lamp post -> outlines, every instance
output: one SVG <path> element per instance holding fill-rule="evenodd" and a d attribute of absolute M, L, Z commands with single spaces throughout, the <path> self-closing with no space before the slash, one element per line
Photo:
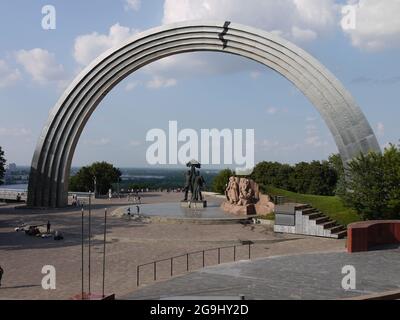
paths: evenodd
<path fill-rule="evenodd" d="M 91 192 L 89 192 L 89 206 L 88 225 L 88 268 L 88 291 L 89 297 L 91 294 Z"/>
<path fill-rule="evenodd" d="M 81 226 L 82 230 L 81 245 L 81 299 L 84 300 L 84 210 L 82 206 L 81 211 Z"/>
<path fill-rule="evenodd" d="M 102 296 L 104 299 L 105 295 L 105 276 L 106 252 L 106 233 L 107 215 L 107 209 L 106 207 L 104 214 L 104 231 L 103 250 L 103 270 L 102 289 Z"/>
<path fill-rule="evenodd" d="M 117 188 L 118 198 L 120 198 L 120 179 L 121 181 L 120 177 L 118 177 L 117 184 Z"/>
<path fill-rule="evenodd" d="M 97 180 L 96 176 L 93 177 L 94 185 L 94 198 L 96 198 L 97 194 Z"/>

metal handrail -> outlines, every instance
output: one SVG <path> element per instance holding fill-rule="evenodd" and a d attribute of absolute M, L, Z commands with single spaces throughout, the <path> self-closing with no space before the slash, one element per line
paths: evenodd
<path fill-rule="evenodd" d="M 248 242 L 238 245 L 227 246 L 215 248 L 200 250 L 191 252 L 184 254 L 179 255 L 168 258 L 156 260 L 148 263 L 137 265 L 137 285 L 139 288 L 140 282 L 140 268 L 146 266 L 153 265 L 153 278 L 155 282 L 157 279 L 157 264 L 161 262 L 170 261 L 170 276 L 172 277 L 174 274 L 173 263 L 174 259 L 183 258 L 181 257 L 186 257 L 186 270 L 188 273 L 190 269 L 189 256 L 197 254 L 202 253 L 202 264 L 204 269 L 205 265 L 205 253 L 211 251 L 218 251 L 218 266 L 221 262 L 221 250 L 226 249 L 233 248 L 233 261 L 236 261 L 237 254 L 236 253 L 236 248 L 239 247 L 248 246 L 248 259 L 251 260 L 251 245 L 253 244 L 250 240 Z"/>

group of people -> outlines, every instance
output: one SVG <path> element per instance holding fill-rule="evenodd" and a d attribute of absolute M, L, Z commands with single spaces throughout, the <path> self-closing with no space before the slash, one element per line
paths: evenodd
<path fill-rule="evenodd" d="M 77 207 L 81 206 L 79 205 L 81 204 L 79 199 L 77 195 L 75 193 L 72 197 L 72 205 Z"/>
<path fill-rule="evenodd" d="M 132 200 L 133 202 L 133 203 L 137 204 L 141 204 L 141 197 L 138 195 L 135 196 L 131 193 L 129 193 L 128 196 L 128 202 Z"/>
<path fill-rule="evenodd" d="M 138 205 L 136 205 L 136 214 L 139 215 L 140 215 L 140 206 Z M 128 207 L 127 209 L 127 213 L 128 217 L 131 217 L 131 207 Z"/>

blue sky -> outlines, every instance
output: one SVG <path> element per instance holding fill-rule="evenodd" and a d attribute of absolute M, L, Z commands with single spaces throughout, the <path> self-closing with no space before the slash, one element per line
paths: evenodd
<path fill-rule="evenodd" d="M 103 51 L 136 32 L 174 21 L 203 18 L 217 20 L 229 20 L 278 33 L 311 53 L 339 78 L 355 98 L 371 124 L 382 146 L 389 142 L 398 142 L 398 133 L 400 78 L 399 62 L 400 34 L 400 0 L 365 0 L 357 1 L 311 0 L 252 1 L 226 0 L 128 0 L 44 1 L 2 0 L 0 6 L 0 144 L 5 151 L 7 160 L 22 165 L 30 164 L 37 139 L 51 109 L 65 88 L 85 65 Z M 289 81 L 265 67 L 240 57 L 214 53 L 194 53 L 176 56 L 152 64 L 131 75 L 116 87 L 103 101 L 91 118 L 82 135 L 74 157 L 73 165 L 83 165 L 99 160 L 109 161 L 118 166 L 146 166 L 145 153 L 150 143 L 145 141 L 146 133 L 153 128 L 167 129 L 169 120 L 176 120 L 180 129 L 222 128 L 255 128 L 256 161 L 269 160 L 293 163 L 304 160 L 325 159 L 337 150 L 329 131 L 316 110 Z M 350 31 L 342 30 L 340 7 L 346 4 L 356 5 L 356 28 Z M 42 7 L 49 4 L 56 8 L 56 30 L 42 30 Z"/>

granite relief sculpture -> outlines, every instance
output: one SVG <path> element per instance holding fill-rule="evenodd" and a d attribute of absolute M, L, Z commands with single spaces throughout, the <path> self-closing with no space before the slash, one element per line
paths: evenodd
<path fill-rule="evenodd" d="M 227 212 L 239 215 L 265 215 L 273 212 L 274 206 L 269 197 L 260 193 L 258 184 L 249 178 L 241 177 L 243 178 L 231 176 L 228 181 L 227 186 L 225 191 L 226 201 L 222 203 L 221 208 Z"/>

